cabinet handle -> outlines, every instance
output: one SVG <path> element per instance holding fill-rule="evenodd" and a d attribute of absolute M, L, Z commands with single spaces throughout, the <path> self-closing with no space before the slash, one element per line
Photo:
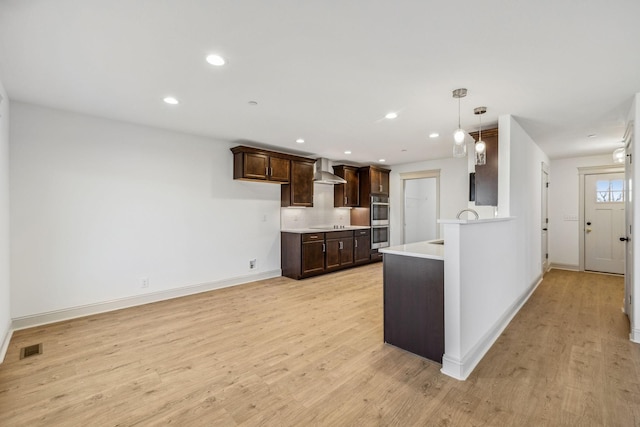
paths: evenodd
<path fill-rule="evenodd" d="M 379 191 L 382 192 L 382 185 L 379 185 Z"/>
<path fill-rule="evenodd" d="M 343 243 L 341 240 L 339 243 L 339 249 L 342 250 L 343 248 Z"/>
<path fill-rule="evenodd" d="M 326 252 L 326 245 L 327 244 L 323 243 L 323 247 L 322 251 L 323 253 Z"/>
<path fill-rule="evenodd" d="M 273 169 L 271 166 L 269 169 L 269 175 L 272 176 L 273 176 Z"/>
<path fill-rule="evenodd" d="M 265 175 L 268 176 L 269 175 L 268 168 L 269 167 L 265 167 Z"/>
<path fill-rule="evenodd" d="M 320 236 L 314 235 L 308 237 L 311 239 L 316 239 Z"/>
<path fill-rule="evenodd" d="M 344 204 L 347 205 L 348 203 L 348 198 L 346 195 L 344 198 Z"/>
<path fill-rule="evenodd" d="M 358 240 L 355 240 L 355 248 L 359 247 L 358 246 Z"/>

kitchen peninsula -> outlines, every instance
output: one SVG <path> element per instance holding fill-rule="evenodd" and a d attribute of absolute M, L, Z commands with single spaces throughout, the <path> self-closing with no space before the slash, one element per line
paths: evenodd
<path fill-rule="evenodd" d="M 383 278 L 384 306 L 384 342 L 391 344 L 441 364 L 444 351 L 444 249 L 443 241 L 425 241 L 382 249 L 384 268 Z"/>
<path fill-rule="evenodd" d="M 442 373 L 461 380 L 466 379 L 535 288 L 539 281 L 526 287 L 518 286 L 521 249 L 517 244 L 517 218 L 503 217 L 474 220 L 440 220 L 444 230 L 444 241 L 429 241 L 389 247 L 381 250 L 384 255 L 384 338 L 386 342 L 442 364 Z"/>

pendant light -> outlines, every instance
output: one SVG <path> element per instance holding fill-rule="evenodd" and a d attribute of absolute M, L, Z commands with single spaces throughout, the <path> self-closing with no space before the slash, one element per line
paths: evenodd
<path fill-rule="evenodd" d="M 482 129 L 481 120 L 482 114 L 486 113 L 486 107 L 482 107 L 478 107 L 474 109 L 474 114 L 478 115 L 480 120 L 479 135 L 478 141 L 475 144 L 475 165 L 486 165 L 486 143 L 482 139 Z"/>
<path fill-rule="evenodd" d="M 453 156 L 459 158 L 467 156 L 467 148 L 465 142 L 465 131 L 461 128 L 460 119 L 460 99 L 466 96 L 467 92 L 467 88 L 460 88 L 453 91 L 453 98 L 458 99 L 458 127 L 454 134 Z"/>
<path fill-rule="evenodd" d="M 625 163 L 625 147 L 621 147 L 613 151 L 613 162 L 617 164 L 621 164 Z"/>

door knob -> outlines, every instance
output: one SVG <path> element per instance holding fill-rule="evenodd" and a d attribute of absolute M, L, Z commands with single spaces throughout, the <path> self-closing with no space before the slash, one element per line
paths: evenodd
<path fill-rule="evenodd" d="M 591 228 L 587 228 L 586 231 L 588 233 L 589 233 L 593 230 Z"/>
<path fill-rule="evenodd" d="M 586 224 L 590 226 L 591 224 L 591 222 L 587 222 Z"/>

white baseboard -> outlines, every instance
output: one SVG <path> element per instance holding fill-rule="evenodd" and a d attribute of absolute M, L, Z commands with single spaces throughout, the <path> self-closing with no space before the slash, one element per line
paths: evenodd
<path fill-rule="evenodd" d="M 13 328 L 10 327 L 5 335 L 0 348 L 0 364 L 3 363 L 5 357 L 12 337 L 13 332 Z"/>
<path fill-rule="evenodd" d="M 580 269 L 579 265 L 566 264 L 556 263 L 551 263 L 549 269 L 557 269 L 575 271 L 580 271 Z"/>
<path fill-rule="evenodd" d="M 473 370 L 506 328 L 515 316 L 537 288 L 542 281 L 542 277 L 538 276 L 525 292 L 513 303 L 473 347 L 460 359 L 443 354 L 443 362 L 441 372 L 449 376 L 462 381 L 466 380 Z"/>
<path fill-rule="evenodd" d="M 101 313 L 185 296 L 238 285 L 259 280 L 267 279 L 281 276 L 281 269 L 255 274 L 242 276 L 211 282 L 140 295 L 92 304 L 16 318 L 13 319 L 12 330 L 18 330 Z"/>
<path fill-rule="evenodd" d="M 640 344 L 640 329 L 636 328 L 632 328 L 630 334 L 630 339 L 632 342 Z"/>

